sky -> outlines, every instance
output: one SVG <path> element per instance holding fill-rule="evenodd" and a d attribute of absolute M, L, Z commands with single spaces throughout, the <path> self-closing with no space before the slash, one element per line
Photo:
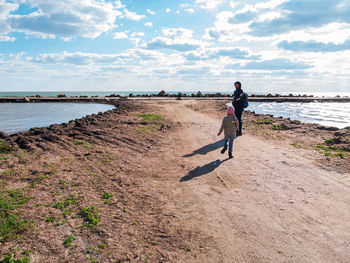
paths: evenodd
<path fill-rule="evenodd" d="M 157 91 L 163 89 L 167 91 L 194 91 L 225 92 L 232 91 L 234 81 L 241 81 L 243 89 L 258 93 L 275 92 L 350 92 L 350 0 L 247 0 L 243 1 L 225 0 L 19 0 L 0 0 L 0 91 Z"/>

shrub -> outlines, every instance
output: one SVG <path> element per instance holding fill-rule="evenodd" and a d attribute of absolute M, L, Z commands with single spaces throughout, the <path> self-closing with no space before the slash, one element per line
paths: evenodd
<path fill-rule="evenodd" d="M 98 213 L 98 209 L 94 206 L 92 206 L 90 207 L 81 209 L 79 213 L 77 214 L 79 215 L 83 218 L 86 223 L 85 224 L 87 227 L 92 228 L 96 227 L 97 225 L 100 221 L 100 217 Z"/>

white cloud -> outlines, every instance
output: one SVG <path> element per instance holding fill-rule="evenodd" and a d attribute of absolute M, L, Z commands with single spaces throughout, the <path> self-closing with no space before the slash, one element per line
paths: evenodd
<path fill-rule="evenodd" d="M 121 15 L 121 11 L 117 10 L 120 5 L 119 1 L 112 3 L 94 0 L 76 1 L 60 0 L 62 1 L 46 0 L 21 0 L 21 3 L 29 6 L 35 10 L 28 14 L 14 15 L 10 15 L 7 20 L 11 27 L 11 31 L 17 31 L 32 35 L 44 37 L 52 37 L 57 36 L 66 39 L 79 36 L 89 38 L 95 38 L 103 33 L 111 30 L 115 27 L 114 23 L 117 17 Z"/>
<path fill-rule="evenodd" d="M 157 13 L 149 9 L 148 9 L 146 10 L 149 14 L 154 15 Z"/>
<path fill-rule="evenodd" d="M 143 32 L 134 32 L 130 35 L 133 37 L 142 37 L 146 34 Z"/>
<path fill-rule="evenodd" d="M 116 32 L 114 35 L 113 39 L 127 39 L 128 37 L 127 33 L 125 32 Z"/>
<path fill-rule="evenodd" d="M 187 51 L 194 50 L 202 46 L 203 42 L 193 39 L 193 31 L 189 29 L 181 28 L 166 28 L 162 30 L 162 37 L 157 37 L 150 41 L 142 45 L 143 48 L 152 50 L 161 49 L 170 49 L 175 50 L 181 52 Z"/>
<path fill-rule="evenodd" d="M 187 8 L 189 9 L 185 9 L 186 12 L 191 14 L 194 13 L 195 13 L 195 9 L 191 8 Z"/>
<path fill-rule="evenodd" d="M 200 6 L 201 8 L 206 9 L 214 9 L 218 7 L 220 5 L 226 2 L 228 0 L 196 0 L 195 3 L 196 4 Z"/>
<path fill-rule="evenodd" d="M 151 22 L 146 22 L 144 25 L 148 27 L 152 27 L 153 25 L 153 23 Z"/>
<path fill-rule="evenodd" d="M 169 9 L 168 7 L 166 10 L 166 13 L 170 13 L 171 11 L 170 7 Z"/>
<path fill-rule="evenodd" d="M 139 15 L 134 12 L 129 11 L 126 9 L 123 10 L 124 14 L 122 17 L 130 20 L 138 21 L 146 17 L 144 16 L 146 15 Z"/>

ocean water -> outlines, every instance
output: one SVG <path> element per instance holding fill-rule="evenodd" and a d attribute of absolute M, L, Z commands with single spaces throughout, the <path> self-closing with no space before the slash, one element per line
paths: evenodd
<path fill-rule="evenodd" d="M 297 120 L 308 123 L 315 123 L 320 124 L 326 126 L 331 126 L 339 128 L 344 128 L 350 126 L 350 103 L 322 102 L 303 103 L 287 102 L 282 103 L 270 102 L 261 103 L 259 102 L 250 102 L 247 110 L 254 111 L 260 114 L 271 114 L 277 117 L 281 116 L 285 118 L 289 118 L 293 120 Z"/>
<path fill-rule="evenodd" d="M 59 124 L 95 113 L 107 111 L 115 107 L 111 105 L 92 103 L 20 103 L 0 103 L 0 131 L 1 131 L 7 134 L 12 134 L 18 132 L 25 131 L 35 127 L 44 127 L 49 126 L 52 124 Z"/>

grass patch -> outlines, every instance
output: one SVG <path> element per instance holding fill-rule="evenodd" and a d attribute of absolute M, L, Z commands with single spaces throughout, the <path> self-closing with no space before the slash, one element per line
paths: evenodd
<path fill-rule="evenodd" d="M 15 208 L 29 200 L 29 198 L 20 191 L 22 190 L 11 190 L 6 194 L 0 193 L 0 242 L 5 242 L 10 241 L 16 238 L 18 234 L 25 232 L 29 228 L 29 223 L 27 219 L 20 219 L 18 215 L 20 213 L 15 211 Z"/>
<path fill-rule="evenodd" d="M 12 151 L 12 147 L 2 142 L 0 142 L 0 153 L 2 154 L 6 154 L 11 152 Z"/>
<path fill-rule="evenodd" d="M 259 119 L 261 120 L 252 121 L 252 123 L 257 124 L 272 124 L 273 122 L 273 120 L 269 119 Z"/>
<path fill-rule="evenodd" d="M 106 192 L 104 192 L 103 195 L 103 197 L 102 197 L 104 201 L 105 204 L 109 203 L 113 200 L 110 199 L 113 197 L 113 194 Z"/>
<path fill-rule="evenodd" d="M 0 263 L 29 263 L 31 259 L 29 258 L 31 257 L 26 256 L 22 258 L 16 259 L 13 254 L 8 254 L 10 255 L 7 255 L 4 259 L 0 261 Z"/>
<path fill-rule="evenodd" d="M 81 209 L 78 214 L 80 216 L 84 219 L 85 223 L 84 225 L 90 228 L 93 228 L 97 226 L 97 225 L 100 221 L 100 217 L 98 213 L 98 209 L 94 206 L 92 206 L 90 207 Z"/>
<path fill-rule="evenodd" d="M 50 217 L 46 217 L 45 220 L 47 222 L 51 222 L 51 223 L 55 221 L 56 219 L 56 217 L 52 216 Z"/>
<path fill-rule="evenodd" d="M 345 157 L 349 157 L 350 155 L 350 154 L 345 151 L 344 151 L 340 149 L 335 146 L 329 146 L 321 145 L 317 145 L 316 148 L 322 153 L 326 156 L 328 157 L 330 156 L 343 158 Z M 327 139 L 325 142 L 328 141 Z"/>
<path fill-rule="evenodd" d="M 281 125 L 277 124 L 276 125 L 272 125 L 272 129 L 275 130 L 281 130 Z"/>
<path fill-rule="evenodd" d="M 163 120 L 163 117 L 161 115 L 153 114 L 141 114 L 138 116 L 146 120 L 147 122 L 152 123 Z"/>
<path fill-rule="evenodd" d="M 140 134 L 146 133 L 148 131 L 153 132 L 161 129 L 162 125 L 163 124 L 153 124 L 151 125 L 138 127 L 136 130 L 137 133 Z"/>
<path fill-rule="evenodd" d="M 72 246 L 72 242 L 77 239 L 71 234 L 65 239 L 65 241 L 63 243 L 65 247 L 69 247 Z"/>
<path fill-rule="evenodd" d="M 9 157 L 8 156 L 4 156 L 0 155 L 0 161 L 9 159 Z"/>
<path fill-rule="evenodd" d="M 76 203 L 77 202 L 77 198 L 75 196 L 71 195 L 64 201 L 57 202 L 55 205 L 53 205 L 54 208 L 63 209 L 71 205 Z"/>
<path fill-rule="evenodd" d="M 72 144 L 79 145 L 80 145 L 86 148 L 87 149 L 91 149 L 92 147 L 90 144 L 83 140 L 76 140 L 72 142 L 74 143 Z"/>

